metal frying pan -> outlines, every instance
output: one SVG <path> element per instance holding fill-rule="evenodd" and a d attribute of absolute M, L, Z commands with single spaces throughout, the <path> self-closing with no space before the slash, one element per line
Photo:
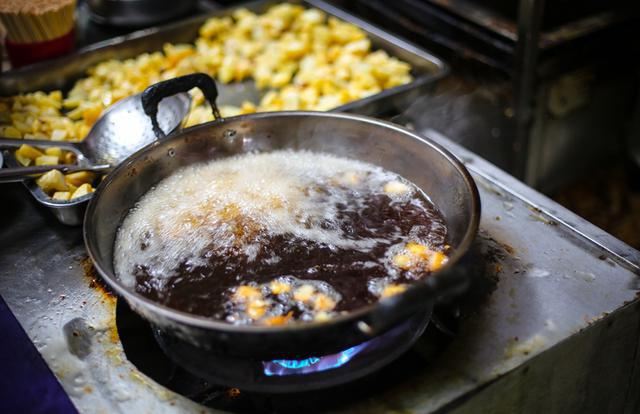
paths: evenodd
<path fill-rule="evenodd" d="M 131 305 L 132 309 L 163 331 L 205 349 L 240 357 L 247 356 L 266 359 L 330 354 L 362 342 L 388 330 L 401 322 L 431 306 L 438 297 L 454 293 L 466 287 L 472 275 L 456 264 L 468 249 L 477 232 L 480 215 L 480 202 L 476 186 L 466 169 L 454 156 L 438 145 L 397 125 L 366 117 L 347 114 L 311 112 L 276 112 L 253 114 L 221 119 L 184 130 L 163 140 L 156 141 L 125 160 L 101 183 L 88 207 L 84 223 L 84 236 L 87 249 L 98 271 L 106 282 Z M 251 151 L 266 151 L 285 148 L 300 149 L 330 153 L 371 163 L 400 174 L 424 190 L 441 211 L 448 226 L 449 243 L 454 250 L 445 268 L 418 282 L 403 293 L 327 321 L 276 327 L 233 325 L 220 321 L 175 310 L 146 298 L 124 285 L 114 274 L 113 257 L 114 242 L 119 225 L 138 199 L 157 183 L 183 166 Z M 198 74 L 159 83 L 143 96 L 144 110 L 153 116 L 157 103 L 163 97 L 199 85 L 214 108 L 217 94 L 214 82 L 205 75 Z"/>

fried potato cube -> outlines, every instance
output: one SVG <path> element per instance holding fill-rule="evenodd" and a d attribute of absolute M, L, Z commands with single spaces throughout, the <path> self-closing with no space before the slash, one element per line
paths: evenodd
<path fill-rule="evenodd" d="M 261 300 L 254 300 L 248 304 L 247 309 L 247 315 L 252 319 L 258 319 L 264 316 L 266 312 L 266 304 Z"/>
<path fill-rule="evenodd" d="M 317 312 L 314 317 L 314 320 L 318 322 L 323 322 L 327 321 L 331 319 L 331 314 L 327 312 L 323 311 L 319 311 L 321 312 Z"/>
<path fill-rule="evenodd" d="M 290 292 L 291 288 L 291 285 L 282 281 L 278 280 L 274 280 L 269 285 L 270 289 L 273 294 L 277 295 Z"/>
<path fill-rule="evenodd" d="M 80 186 L 75 190 L 71 196 L 71 200 L 72 199 L 78 198 L 91 193 L 95 191 L 91 185 L 85 183 Z"/>
<path fill-rule="evenodd" d="M 405 254 L 398 254 L 393 257 L 393 264 L 401 269 L 406 270 L 410 269 L 411 268 L 413 264 L 413 260 L 412 259 L 409 255 Z"/>
<path fill-rule="evenodd" d="M 436 271 L 443 267 L 447 262 L 448 258 L 444 253 L 440 252 L 433 252 L 433 253 L 429 259 L 429 269 L 432 271 Z"/>
<path fill-rule="evenodd" d="M 290 312 L 285 315 L 280 315 L 274 316 L 267 318 L 263 321 L 264 324 L 270 326 L 281 326 L 287 324 L 292 317 L 293 316 L 292 312 Z"/>
<path fill-rule="evenodd" d="M 390 297 L 399 294 L 403 292 L 407 289 L 407 285 L 401 284 L 390 284 L 386 286 L 385 287 L 381 293 L 381 297 L 384 298 Z"/>
<path fill-rule="evenodd" d="M 102 112 L 102 107 L 97 105 L 94 106 L 90 107 L 89 107 L 83 110 L 82 113 L 82 117 L 84 120 L 86 125 L 93 125 L 97 120 L 101 114 Z"/>
<path fill-rule="evenodd" d="M 389 195 L 401 195 L 406 193 L 410 190 L 409 186 L 399 181 L 391 181 L 387 183 L 386 183 L 383 188 L 384 192 Z"/>
<path fill-rule="evenodd" d="M 325 294 L 319 292 L 314 299 L 313 304 L 314 310 L 323 311 L 330 311 L 334 309 L 336 305 L 336 303 L 332 298 Z"/>
<path fill-rule="evenodd" d="M 296 301 L 303 302 L 310 302 L 315 292 L 315 287 L 309 284 L 305 284 L 295 289 L 293 296 Z"/>
<path fill-rule="evenodd" d="M 65 130 L 61 129 L 56 129 L 52 131 L 50 139 L 53 141 L 64 141 L 68 134 L 69 133 Z"/>
<path fill-rule="evenodd" d="M 33 161 L 32 159 L 25 157 L 20 154 L 16 152 L 14 155 L 16 159 L 21 165 L 26 166 L 30 166 Z"/>
<path fill-rule="evenodd" d="M 59 160 L 58 156 L 50 155 L 43 155 L 41 156 L 36 158 L 35 160 L 35 164 L 36 166 L 49 165 L 58 165 L 59 161 Z"/>
<path fill-rule="evenodd" d="M 71 192 L 67 191 L 62 192 L 58 191 L 57 191 L 53 194 L 52 199 L 60 201 L 67 201 L 71 199 Z"/>
<path fill-rule="evenodd" d="M 253 286 L 245 285 L 241 285 L 235 290 L 233 297 L 234 301 L 239 302 L 247 302 L 253 300 L 257 300 L 262 298 L 262 295 L 259 289 Z"/>
<path fill-rule="evenodd" d="M 44 192 L 49 193 L 53 191 L 68 191 L 69 188 L 64 179 L 64 175 L 60 171 L 56 170 L 52 170 L 39 177 L 36 181 L 37 184 Z"/>
<path fill-rule="evenodd" d="M 15 151 L 16 155 L 19 155 L 25 158 L 29 158 L 29 159 L 33 160 L 44 155 L 41 151 L 29 145 L 25 144 L 23 144 Z"/>
<path fill-rule="evenodd" d="M 411 255 L 419 257 L 422 259 L 424 259 L 428 257 L 433 253 L 427 246 L 417 243 L 413 242 L 410 242 L 406 244 L 406 249 Z"/>
<path fill-rule="evenodd" d="M 59 147 L 51 147 L 45 149 L 45 154 L 51 156 L 56 156 L 60 158 L 62 158 L 63 154 L 63 152 L 61 148 Z"/>
<path fill-rule="evenodd" d="M 85 171 L 80 171 L 78 172 L 70 173 L 65 176 L 65 181 L 69 184 L 71 184 L 77 187 L 81 186 L 82 184 L 94 182 L 93 181 L 95 178 L 95 174 L 91 172 Z"/>
<path fill-rule="evenodd" d="M 4 137 L 11 138 L 22 138 L 22 133 L 16 128 L 12 126 L 7 126 L 2 129 L 2 134 Z"/>

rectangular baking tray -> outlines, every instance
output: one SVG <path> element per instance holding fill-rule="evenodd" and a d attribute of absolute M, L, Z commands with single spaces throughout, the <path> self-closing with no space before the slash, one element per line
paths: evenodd
<path fill-rule="evenodd" d="M 91 45 L 66 56 L 3 73 L 0 77 L 0 97 L 41 90 L 48 91 L 59 89 L 65 91 L 71 88 L 74 82 L 85 75 L 88 68 L 108 59 L 128 59 L 143 53 L 160 51 L 165 43 L 191 43 L 197 38 L 199 28 L 209 17 L 230 15 L 241 6 L 259 14 L 274 4 L 285 3 L 282 1 L 256 1 L 225 9 L 215 11 L 166 25 L 138 31 Z M 448 73 L 448 65 L 437 57 L 408 42 L 321 0 L 286 1 L 286 2 L 320 9 L 329 15 L 354 24 L 366 32 L 374 50 L 381 49 L 411 65 L 413 81 L 407 84 L 388 89 L 374 95 L 337 107 L 332 111 L 357 113 L 362 115 L 379 116 L 402 111 Z M 32 180 L 26 180 L 25 184 L 35 199 L 50 209 L 63 224 L 80 225 L 88 199 L 62 203 L 54 202 L 42 192 Z M 219 84 L 219 105 L 238 105 L 246 99 L 257 104 L 263 93 L 256 88 L 252 80 L 238 83 Z M 10 158 L 6 162 L 15 165 Z"/>

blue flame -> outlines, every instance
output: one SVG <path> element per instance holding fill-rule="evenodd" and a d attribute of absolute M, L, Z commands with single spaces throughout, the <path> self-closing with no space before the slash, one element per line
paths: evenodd
<path fill-rule="evenodd" d="M 301 374 L 305 374 L 324 371 L 337 368 L 344 365 L 351 360 L 365 348 L 368 342 L 365 342 L 335 354 L 318 357 L 314 357 L 298 360 L 290 360 L 282 359 L 263 362 L 263 366 L 264 374 L 268 376 L 283 376 Z"/>

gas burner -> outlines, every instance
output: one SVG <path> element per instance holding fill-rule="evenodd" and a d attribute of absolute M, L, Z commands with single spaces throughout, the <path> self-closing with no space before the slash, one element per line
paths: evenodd
<path fill-rule="evenodd" d="M 379 336 L 340 352 L 327 355 L 313 355 L 297 359 L 277 359 L 266 361 L 255 359 L 237 357 L 205 350 L 180 339 L 157 330 L 154 331 L 155 338 L 165 354 L 177 364 L 193 374 L 216 384 L 229 386 L 255 392 L 283 393 L 307 391 L 331 387 L 355 380 L 379 369 L 388 364 L 410 348 L 423 333 L 431 317 L 431 308 L 416 314 L 404 322 Z"/>
<path fill-rule="evenodd" d="M 438 310 L 437 323 L 428 323 L 428 315 L 415 316 L 383 335 L 339 353 L 325 356 L 294 360 L 287 359 L 268 361 L 258 361 L 253 367 L 254 371 L 263 372 L 260 376 L 282 381 L 282 389 L 298 391 L 286 393 L 253 392 L 244 387 L 221 385 L 219 379 L 211 375 L 202 376 L 192 366 L 198 364 L 193 360 L 188 367 L 168 356 L 159 343 L 158 335 L 148 323 L 130 309 L 125 301 L 118 300 L 116 318 L 119 336 L 128 359 L 144 374 L 163 386 L 196 402 L 214 408 L 232 412 L 315 412 L 360 400 L 366 400 L 384 391 L 391 384 L 412 383 L 453 338 L 435 325 L 442 325 L 442 319 L 449 320 L 451 315 L 443 317 L 443 309 Z M 316 385 L 322 385 L 322 389 L 304 391 L 297 385 L 312 379 Z M 230 361 L 223 358 L 222 362 L 207 362 L 208 367 L 216 367 L 216 363 L 222 364 L 218 368 L 233 372 L 234 366 L 229 366 Z M 166 340 L 175 341 L 165 336 L 160 336 L 166 347 Z M 201 359 L 209 357 L 206 353 L 199 351 Z M 447 330 L 455 330 L 454 324 L 447 326 Z M 374 365 L 371 358 L 380 358 Z M 366 369 L 357 371 L 362 364 Z M 325 379 L 324 386 L 320 381 L 320 377 Z M 281 374 L 270 376 L 268 372 Z M 292 382 L 297 387 L 291 388 Z"/>

